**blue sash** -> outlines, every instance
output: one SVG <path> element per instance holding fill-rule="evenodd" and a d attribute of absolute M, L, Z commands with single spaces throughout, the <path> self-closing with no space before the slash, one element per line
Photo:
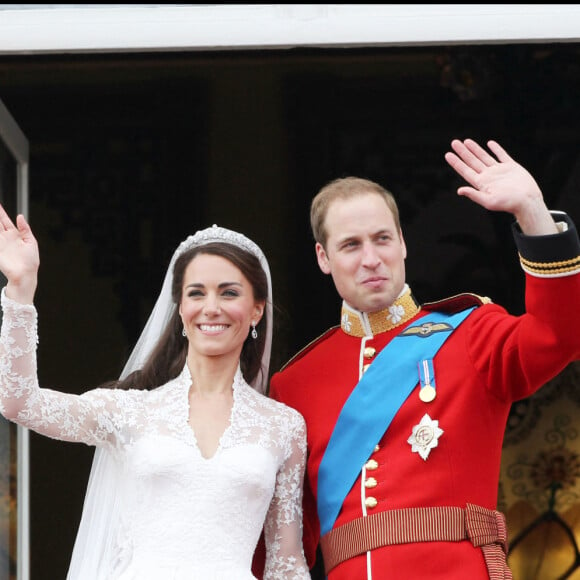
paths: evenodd
<path fill-rule="evenodd" d="M 470 308 L 453 315 L 435 312 L 423 317 L 394 338 L 379 354 L 360 380 L 343 406 L 319 467 L 317 496 L 318 512 L 322 535 L 331 530 L 346 497 L 360 473 L 362 465 L 367 461 L 377 443 L 383 436 L 397 412 L 417 384 L 417 363 L 425 359 L 432 359 L 451 333 L 475 308 Z"/>

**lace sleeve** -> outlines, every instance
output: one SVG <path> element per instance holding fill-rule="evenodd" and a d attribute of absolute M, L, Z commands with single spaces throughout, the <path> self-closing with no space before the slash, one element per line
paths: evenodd
<path fill-rule="evenodd" d="M 8 298 L 3 288 L 0 299 L 3 311 L 2 324 L 0 331 L 0 413 L 8 419 L 42 434 L 56 439 L 98 445 L 112 440 L 111 435 L 117 431 L 116 409 L 121 408 L 120 394 L 115 390 L 97 389 L 80 396 L 40 388 L 38 383 L 36 353 L 37 339 L 37 311 L 33 305 L 20 304 Z"/>
<path fill-rule="evenodd" d="M 289 452 L 277 475 L 275 491 L 265 522 L 266 561 L 264 575 L 264 580 L 302 580 L 311 578 L 302 547 L 302 503 L 303 483 L 306 455 L 306 430 L 303 417 L 292 410 L 287 432 Z"/>

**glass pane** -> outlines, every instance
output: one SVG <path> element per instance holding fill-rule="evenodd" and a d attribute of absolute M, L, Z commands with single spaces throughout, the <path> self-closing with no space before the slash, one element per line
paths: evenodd
<path fill-rule="evenodd" d="M 8 422 L 0 415 L 0 578 L 12 580 L 16 579 L 17 526 L 17 491 L 16 487 L 17 475 L 17 461 L 16 444 L 17 430 L 15 425 Z"/>
<path fill-rule="evenodd" d="M 0 579 L 16 580 L 17 568 L 17 439 L 17 427 L 0 416 Z M 14 216 L 16 205 L 16 190 L 17 186 L 16 171 L 16 161 L 0 140 L 0 201 L 10 215 Z M 4 287 L 5 279 L 0 273 L 0 287 Z"/>
<path fill-rule="evenodd" d="M 17 165 L 15 159 L 0 139 L 0 201 L 11 217 L 15 217 L 17 193 Z"/>

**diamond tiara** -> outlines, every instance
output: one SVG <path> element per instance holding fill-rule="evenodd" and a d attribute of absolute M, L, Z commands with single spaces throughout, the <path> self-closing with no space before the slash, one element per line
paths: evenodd
<path fill-rule="evenodd" d="M 225 228 L 220 227 L 215 224 L 213 226 L 196 232 L 181 243 L 177 250 L 176 254 L 179 255 L 192 248 L 214 242 L 221 242 L 230 244 L 241 248 L 251 253 L 260 260 L 264 259 L 263 253 L 257 244 L 242 234 Z"/>

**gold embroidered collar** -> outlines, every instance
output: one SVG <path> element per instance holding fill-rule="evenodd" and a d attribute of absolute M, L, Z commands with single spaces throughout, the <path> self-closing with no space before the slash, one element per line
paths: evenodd
<path fill-rule="evenodd" d="M 343 301 L 341 316 L 341 327 L 344 332 L 349 335 L 359 337 L 372 336 L 396 328 L 409 320 L 417 314 L 421 308 L 412 295 L 410 288 L 405 284 L 405 288 L 400 296 L 396 299 L 392 305 L 385 309 L 380 311 L 369 313 L 364 313 L 354 309 Z"/>

